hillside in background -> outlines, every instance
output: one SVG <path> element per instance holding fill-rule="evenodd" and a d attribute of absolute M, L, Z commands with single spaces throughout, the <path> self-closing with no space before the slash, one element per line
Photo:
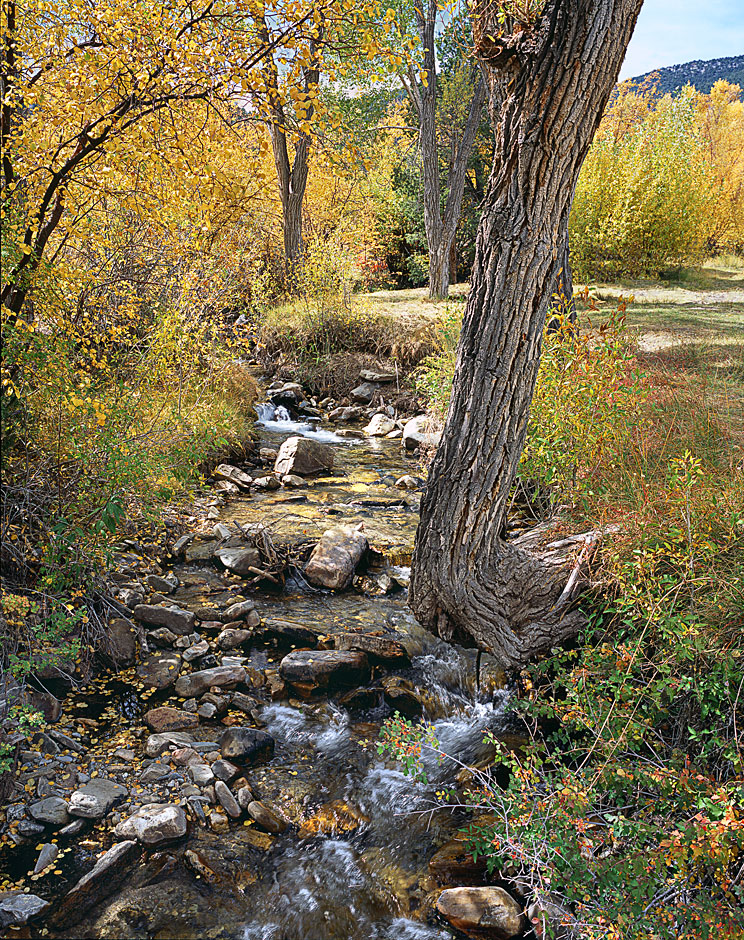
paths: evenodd
<path fill-rule="evenodd" d="M 630 79 L 635 84 L 642 84 L 646 82 L 656 85 L 660 94 L 675 93 L 682 89 L 685 85 L 690 84 L 703 93 L 708 93 L 715 82 L 721 79 L 744 87 L 744 55 L 720 58 L 703 61 L 697 60 L 664 68 Z"/>

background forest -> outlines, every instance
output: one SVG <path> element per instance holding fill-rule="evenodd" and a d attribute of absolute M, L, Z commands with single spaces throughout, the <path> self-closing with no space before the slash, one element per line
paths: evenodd
<path fill-rule="evenodd" d="M 257 369 L 302 383 L 314 396 L 341 398 L 360 368 L 378 362 L 405 377 L 402 405 L 442 421 L 448 405 L 463 305 L 462 286 L 436 305 L 427 300 L 433 234 L 424 209 L 432 192 L 444 234 L 453 191 L 460 186 L 451 244 L 442 236 L 450 286 L 468 281 L 494 141 L 465 13 L 436 11 L 436 66 L 421 47 L 423 22 L 413 5 L 341 0 L 143 4 L 112 0 L 92 7 L 81 0 L 3 2 L 2 379 L 2 467 L 3 669 L 7 685 L 22 688 L 45 669 L 62 666 L 78 683 L 90 676 L 106 638 L 106 573 L 121 539 L 173 536 L 216 465 L 252 449 Z M 570 906 L 585 937 L 741 937 L 744 833 L 741 722 L 744 585 L 744 305 L 718 298 L 717 329 L 667 348 L 639 343 L 639 334 L 677 328 L 663 290 L 711 291 L 744 283 L 744 107 L 740 86 L 717 80 L 706 94 L 689 85 L 671 95 L 658 92 L 652 78 L 618 86 L 581 172 L 570 220 L 569 242 L 575 292 L 558 286 L 517 491 L 537 521 L 562 514 L 567 526 L 621 528 L 596 561 L 586 637 L 518 677 L 519 713 L 533 734 L 530 746 L 499 758 L 511 774 L 508 789 L 477 778 L 467 800 L 496 815 L 472 834 L 474 850 L 498 870 L 511 866 Z M 8 712 L 15 726 L 31 734 L 45 722 L 31 695 Z M 388 728 L 390 750 L 422 746 L 411 725 Z M 17 746 L 0 744 L 0 770 L 11 776 Z"/>

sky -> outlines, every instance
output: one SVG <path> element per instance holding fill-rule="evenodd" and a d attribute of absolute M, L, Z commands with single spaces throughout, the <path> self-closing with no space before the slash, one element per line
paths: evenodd
<path fill-rule="evenodd" d="M 620 75 L 621 79 L 637 76 L 659 68 L 698 59 L 702 60 L 744 54 L 744 0 L 645 0 Z"/>

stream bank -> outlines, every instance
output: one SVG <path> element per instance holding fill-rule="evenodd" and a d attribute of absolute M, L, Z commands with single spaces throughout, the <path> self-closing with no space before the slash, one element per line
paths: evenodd
<path fill-rule="evenodd" d="M 276 394 L 261 413 L 261 458 L 270 468 L 287 437 L 311 438 L 334 449 L 333 471 L 274 486 L 270 471 L 247 484 L 223 471 L 226 507 L 213 513 L 216 535 L 205 532 L 174 546 L 171 564 L 145 576 L 135 549 L 122 558 L 121 597 L 130 602 L 143 646 L 137 665 L 99 679 L 88 691 L 66 699 L 61 720 L 38 739 L 38 750 L 22 753 L 22 791 L 5 810 L 6 829 L 1 864 L 7 886 L 27 893 L 19 905 L 33 914 L 24 935 L 62 937 L 199 937 L 289 940 L 304 938 L 438 940 L 457 935 L 434 908 L 444 886 L 483 883 L 483 871 L 463 864 L 429 864 L 468 818 L 440 806 L 435 790 L 452 781 L 458 767 L 430 761 L 428 784 L 416 783 L 376 753 L 380 723 L 394 711 L 432 723 L 441 748 L 464 765 L 489 758 L 483 732 L 506 733 L 506 681 L 498 663 L 484 656 L 443 642 L 420 629 L 406 606 L 406 587 L 418 513 L 418 463 L 401 443 L 403 427 L 373 437 L 348 424 L 351 414 L 332 425 L 292 414 Z M 332 592 L 309 585 L 301 565 L 324 531 L 339 524 L 362 532 L 371 547 L 349 590 Z M 270 531 L 274 550 L 300 546 L 297 563 L 281 588 L 254 573 L 267 570 L 260 552 L 241 575 L 214 561 L 234 539 L 245 554 L 246 535 Z M 525 923 L 514 901 L 518 931 L 481 933 L 490 937 L 521 935 Z M 0 898 L 11 913 L 16 891 Z"/>

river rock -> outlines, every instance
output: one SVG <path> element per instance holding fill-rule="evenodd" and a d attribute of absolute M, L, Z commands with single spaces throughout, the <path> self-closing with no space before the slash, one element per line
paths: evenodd
<path fill-rule="evenodd" d="M 136 639 L 132 622 L 123 618 L 116 618 L 108 623 L 104 644 L 104 651 L 113 661 L 116 666 L 130 665 L 134 662 L 136 650 Z"/>
<path fill-rule="evenodd" d="M 378 413 L 373 416 L 368 425 L 364 428 L 364 432 L 369 436 L 378 437 L 384 436 L 396 429 L 396 425 L 394 421 L 386 415 Z"/>
<path fill-rule="evenodd" d="M 311 584 L 336 590 L 342 590 L 349 586 L 353 578 L 356 568 L 369 546 L 366 537 L 358 530 L 349 526 L 339 525 L 325 531 L 313 551 L 305 568 L 305 575 Z"/>
<path fill-rule="evenodd" d="M 334 456 L 333 449 L 326 444 L 301 436 L 292 436 L 281 444 L 274 467 L 275 473 L 280 477 L 290 474 L 305 476 L 331 470 L 334 464 Z"/>
<path fill-rule="evenodd" d="M 405 646 L 400 642 L 390 637 L 367 634 L 346 633 L 334 635 L 333 639 L 336 650 L 356 650 L 364 652 L 374 660 L 401 665 L 406 664 L 409 660 L 409 656 Z"/>
<path fill-rule="evenodd" d="M 227 782 L 238 776 L 240 772 L 239 768 L 231 762 L 223 759 L 217 759 L 211 766 L 212 771 L 217 779 Z"/>
<path fill-rule="evenodd" d="M 296 474 L 290 474 L 292 473 L 282 476 L 281 481 L 282 486 L 290 488 L 299 488 L 304 487 L 308 484 L 302 477 Z"/>
<path fill-rule="evenodd" d="M 249 491 L 252 483 L 252 479 L 249 475 L 238 468 L 228 464 L 219 464 L 212 473 L 213 477 L 218 480 L 225 480 L 232 483 L 244 491 Z"/>
<path fill-rule="evenodd" d="M 251 638 L 252 634 L 250 630 L 229 628 L 224 630 L 216 637 L 216 643 L 219 648 L 224 651 L 228 651 L 234 649 L 243 645 Z"/>
<path fill-rule="evenodd" d="M 441 431 L 431 430 L 432 420 L 429 415 L 423 414 L 410 419 L 404 426 L 402 438 L 404 447 L 408 450 L 413 450 L 419 446 L 430 447 L 437 447 L 441 438 Z"/>
<path fill-rule="evenodd" d="M 159 690 L 167 688 L 176 682 L 181 668 L 181 656 L 173 651 L 165 651 L 150 654 L 144 657 L 137 669 L 137 675 L 146 688 Z"/>
<path fill-rule="evenodd" d="M 329 420 L 335 423 L 352 422 L 360 420 L 365 414 L 364 408 L 357 406 L 348 406 L 334 409 L 329 414 Z"/>
<path fill-rule="evenodd" d="M 251 574 L 250 569 L 260 565 L 260 554 L 256 548 L 243 546 L 244 547 L 227 547 L 218 549 L 214 554 L 224 566 L 224 567 L 236 574 L 243 576 Z"/>
<path fill-rule="evenodd" d="M 181 654 L 184 660 L 189 663 L 208 654 L 210 649 L 208 641 L 206 639 L 202 639 L 184 649 Z"/>
<path fill-rule="evenodd" d="M 355 401 L 361 404 L 366 405 L 370 404 L 375 395 L 378 391 L 378 387 L 374 384 L 369 382 L 364 382 L 350 391 L 350 397 Z"/>
<path fill-rule="evenodd" d="M 283 832 L 288 826 L 289 822 L 277 809 L 264 802 L 254 800 L 248 804 L 246 810 L 248 814 L 256 823 L 261 828 L 270 833 L 277 834 Z"/>
<path fill-rule="evenodd" d="M 214 785 L 216 798 L 231 818 L 238 818 L 241 814 L 241 809 L 235 798 L 226 784 L 223 780 L 217 779 Z"/>
<path fill-rule="evenodd" d="M 188 765 L 188 771 L 189 775 L 195 784 L 202 788 L 213 785 L 215 781 L 215 776 L 211 768 L 207 763 L 195 762 Z"/>
<path fill-rule="evenodd" d="M 581 935 L 576 918 L 562 904 L 543 896 L 540 900 L 530 904 L 527 910 L 527 916 L 537 940 L 580 940 Z"/>
<path fill-rule="evenodd" d="M 60 851 L 57 845 L 50 843 L 42 845 L 41 850 L 34 868 L 34 874 L 38 874 L 54 862 L 58 856 Z"/>
<path fill-rule="evenodd" d="M 222 615 L 222 619 L 226 622 L 245 619 L 249 618 L 253 614 L 255 607 L 254 601 L 250 599 L 246 599 L 234 603 L 227 608 Z"/>
<path fill-rule="evenodd" d="M 441 846 L 429 861 L 429 871 L 441 884 L 461 884 L 465 883 L 480 884 L 487 870 L 485 858 L 481 855 L 474 861 L 470 840 L 462 838 L 455 838 Z"/>
<path fill-rule="evenodd" d="M 153 803 L 145 805 L 127 819 L 118 824 L 115 829 L 115 833 L 119 838 L 136 839 L 142 844 L 149 847 L 182 838 L 187 833 L 187 817 L 182 807 L 174 804 L 161 804 Z"/>
<path fill-rule="evenodd" d="M 389 371 L 364 369 L 360 371 L 360 379 L 364 382 L 377 383 L 384 384 L 394 382 L 396 379 L 396 373 Z"/>
<path fill-rule="evenodd" d="M 96 819 L 105 816 L 116 803 L 124 799 L 128 792 L 126 787 L 114 781 L 103 778 L 98 778 L 90 781 L 80 788 L 72 793 L 69 805 L 69 815 L 91 819 Z"/>
<path fill-rule="evenodd" d="M 257 764 L 264 761 L 270 760 L 274 752 L 275 743 L 273 737 L 266 732 L 252 728 L 236 726 L 231 728 L 224 732 L 219 741 L 219 747 L 223 758 L 243 766 Z"/>
<path fill-rule="evenodd" d="M 134 840 L 125 840 L 114 845 L 99 858 L 94 866 L 63 898 L 51 921 L 52 925 L 65 927 L 75 924 L 83 918 L 87 911 L 114 892 L 124 879 L 139 858 L 141 850 Z"/>
<path fill-rule="evenodd" d="M 212 538 L 210 539 L 196 539 L 185 548 L 184 555 L 186 562 L 190 563 L 210 560 L 214 557 L 214 553 L 219 543 L 217 539 Z"/>
<path fill-rule="evenodd" d="M 162 706 L 149 710 L 144 717 L 145 724 L 155 733 L 162 733 L 172 731 L 181 731 L 196 728 L 199 723 L 197 716 L 180 709 L 167 706 Z"/>
<path fill-rule="evenodd" d="M 508 940 L 520 934 L 525 925 L 525 919 L 522 914 L 520 906 L 504 889 L 497 887 L 458 887 L 444 890 L 437 901 L 437 910 L 451 925 L 468 936 L 477 940 Z"/>
<path fill-rule="evenodd" d="M 177 577 L 172 573 L 165 576 L 151 574 L 146 577 L 146 583 L 150 590 L 165 595 L 170 594 L 178 588 L 179 582 Z"/>
<path fill-rule="evenodd" d="M 322 628 L 298 623 L 271 618 L 265 621 L 263 633 L 265 637 L 274 639 L 279 646 L 291 646 L 291 645 L 316 648 L 319 638 L 323 633 Z"/>
<path fill-rule="evenodd" d="M 183 698 L 197 697 L 213 687 L 231 688 L 245 681 L 246 677 L 246 671 L 240 664 L 227 665 L 223 665 L 198 671 L 181 677 L 177 680 L 175 690 L 177 695 Z"/>
<path fill-rule="evenodd" d="M 423 703 L 411 684 L 396 675 L 382 679 L 385 701 L 393 711 L 398 711 L 407 718 L 419 717 L 423 711 Z"/>
<path fill-rule="evenodd" d="M 157 626 L 164 626 L 177 635 L 186 635 L 192 633 L 195 627 L 196 618 L 194 613 L 176 606 L 164 607 L 154 605 L 140 604 L 134 608 L 134 617 L 139 621 Z"/>
<path fill-rule="evenodd" d="M 280 676 L 298 692 L 308 694 L 317 691 L 330 691 L 368 682 L 371 674 L 367 657 L 363 652 L 353 651 L 311 651 L 302 650 L 292 652 L 283 658 L 280 664 Z"/>
<path fill-rule="evenodd" d="M 49 903 L 36 895 L 19 892 L 14 892 L 0 899 L 0 931 L 10 927 L 19 927 L 24 925 L 32 918 L 37 916 L 48 907 Z"/>
<path fill-rule="evenodd" d="M 318 835 L 332 836 L 355 831 L 361 824 L 369 822 L 369 818 L 343 800 L 335 800 L 320 807 L 317 813 L 303 822 L 298 833 L 300 839 L 308 838 Z"/>
<path fill-rule="evenodd" d="M 28 814 L 36 821 L 50 826 L 59 827 L 65 826 L 69 822 L 68 805 L 61 797 L 51 796 L 34 803 L 28 805 Z"/>
<path fill-rule="evenodd" d="M 173 745 L 177 748 L 185 748 L 194 743 L 194 739 L 192 735 L 186 732 L 176 732 L 166 732 L 149 735 L 146 742 L 145 749 L 146 755 L 151 758 L 156 758 L 168 750 Z"/>
<path fill-rule="evenodd" d="M 394 485 L 398 488 L 412 490 L 420 488 L 422 484 L 421 481 L 409 474 L 406 474 L 396 479 Z"/>

